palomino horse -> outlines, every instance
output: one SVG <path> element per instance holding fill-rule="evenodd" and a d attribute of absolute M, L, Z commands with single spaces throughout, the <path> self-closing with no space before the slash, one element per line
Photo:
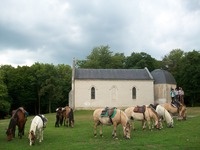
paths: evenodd
<path fill-rule="evenodd" d="M 28 137 L 30 142 L 30 146 L 35 144 L 36 137 L 38 140 L 39 138 L 39 142 L 42 142 L 43 138 L 43 133 L 45 126 L 46 128 L 47 118 L 43 115 L 36 115 L 31 122 L 30 128 L 29 135 Z"/>
<path fill-rule="evenodd" d="M 63 120 L 63 116 L 64 118 L 63 113 L 64 108 L 60 107 L 56 109 L 56 118 L 55 127 L 56 127 L 62 126 Z"/>
<path fill-rule="evenodd" d="M 178 108 L 171 105 L 171 103 L 165 103 L 160 106 L 162 106 L 172 114 L 175 115 L 173 114 L 178 114 L 178 120 L 186 120 L 186 106 L 185 105 L 180 103 L 180 107 Z"/>
<path fill-rule="evenodd" d="M 153 119 L 155 124 L 154 124 L 157 129 L 160 129 L 159 119 L 158 114 L 154 111 L 153 110 L 153 109 L 147 106 L 143 105 L 144 106 L 135 106 L 129 107 L 126 109 L 125 110 L 126 115 L 127 115 L 130 120 L 134 120 L 141 121 L 142 121 L 143 131 L 146 127 L 146 120 L 148 123 L 149 129 L 152 130 L 151 124 L 151 120 Z M 132 121 L 132 122 L 132 126 L 135 131 L 134 122 Z"/>
<path fill-rule="evenodd" d="M 108 115 L 106 116 L 102 116 L 102 112 L 106 109 L 97 109 L 93 112 L 94 126 L 94 135 L 96 138 L 97 132 L 97 126 L 100 125 L 100 136 L 103 136 L 102 129 L 102 125 L 113 125 L 114 127 L 112 134 L 113 138 L 116 138 L 117 140 L 117 135 L 116 130 L 117 132 L 117 127 L 120 123 L 121 124 L 123 128 L 123 132 L 124 136 L 126 139 L 130 139 L 130 127 L 129 120 L 125 113 L 121 110 L 116 108 L 112 108 L 112 109 L 107 108 Z"/>
<path fill-rule="evenodd" d="M 24 131 L 26 120 L 27 122 L 27 117 L 28 113 L 26 111 L 23 107 L 19 107 L 18 109 L 13 111 L 12 114 L 12 118 L 11 116 L 10 122 L 8 128 L 6 132 L 7 136 L 7 139 L 8 141 L 13 140 L 11 139 L 16 136 L 15 135 L 16 126 L 18 126 L 18 135 L 20 138 L 21 140 L 22 136 L 23 134 L 24 136 Z"/>
<path fill-rule="evenodd" d="M 158 104 L 155 105 L 151 104 L 150 103 L 150 107 L 152 107 L 157 113 L 160 119 L 161 119 L 167 123 L 167 127 L 172 128 L 174 127 L 174 122 L 172 117 L 168 111 L 162 106 Z"/>
<path fill-rule="evenodd" d="M 74 125 L 74 118 L 73 109 L 71 107 L 67 106 L 66 105 L 64 112 L 63 110 L 64 118 L 64 125 L 68 126 L 66 127 L 71 126 L 73 129 Z"/>

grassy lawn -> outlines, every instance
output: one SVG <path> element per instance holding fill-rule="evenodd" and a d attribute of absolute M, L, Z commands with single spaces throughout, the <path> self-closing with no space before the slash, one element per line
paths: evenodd
<path fill-rule="evenodd" d="M 118 149 L 123 150 L 136 149 L 141 150 L 145 149 L 158 150 L 180 150 L 191 150 L 200 149 L 200 107 L 196 107 L 194 108 L 187 108 L 187 115 L 188 117 L 186 121 L 177 121 L 174 117 L 174 128 L 167 128 L 165 124 L 163 129 L 150 131 L 147 129 L 144 131 L 142 131 L 141 122 L 134 122 L 137 130 L 131 132 L 131 139 L 129 140 L 124 139 L 121 125 L 118 126 L 117 132 L 118 136 L 118 140 L 112 139 L 111 135 L 113 126 L 103 126 L 103 137 L 98 136 L 94 139 L 93 132 L 93 122 L 92 115 L 93 111 L 84 111 L 86 110 L 75 111 L 74 115 L 75 119 L 75 127 L 73 128 L 63 126 L 58 128 L 54 128 L 55 122 L 55 113 L 49 114 L 44 114 L 48 119 L 47 127 L 44 132 L 44 141 L 40 144 L 37 140 L 34 146 L 29 146 L 28 133 L 30 126 L 30 120 L 34 117 L 29 115 L 25 130 L 25 135 L 21 140 L 17 137 L 10 142 L 6 141 L 6 137 L 5 130 L 8 126 L 10 119 L 0 120 L 0 150 L 21 150 L 19 149 L 27 150 L 31 149 L 52 150 L 87 150 L 91 149 L 100 150 L 108 149 L 111 150 Z"/>

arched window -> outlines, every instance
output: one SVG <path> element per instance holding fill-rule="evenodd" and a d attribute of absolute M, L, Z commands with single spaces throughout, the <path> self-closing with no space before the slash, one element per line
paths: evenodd
<path fill-rule="evenodd" d="M 132 89 L 132 99 L 136 99 L 136 88 L 134 86 Z"/>
<path fill-rule="evenodd" d="M 91 99 L 95 99 L 95 88 L 93 86 L 91 89 Z"/>

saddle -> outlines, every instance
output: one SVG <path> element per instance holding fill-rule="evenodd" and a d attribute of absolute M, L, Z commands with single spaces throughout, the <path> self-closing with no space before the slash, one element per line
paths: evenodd
<path fill-rule="evenodd" d="M 110 107 L 106 107 L 104 108 L 106 109 L 102 110 L 101 115 L 101 117 L 109 117 L 111 124 L 112 122 L 112 118 L 115 116 L 116 112 L 116 107 L 108 108 Z"/>
<path fill-rule="evenodd" d="M 106 116 L 111 117 L 113 115 L 114 111 L 116 108 L 117 107 L 108 108 L 110 107 L 106 107 L 104 108 L 106 109 L 102 110 L 101 115 L 103 117 L 108 117 Z"/>
<path fill-rule="evenodd" d="M 132 110 L 136 113 L 143 113 L 144 120 L 145 120 L 145 116 L 146 106 L 144 105 L 142 106 L 137 106 Z"/>
<path fill-rule="evenodd" d="M 144 113 L 146 109 L 146 106 L 144 105 L 142 106 L 136 106 L 133 111 L 137 113 Z"/>
<path fill-rule="evenodd" d="M 46 128 L 46 124 L 44 124 L 48 121 L 47 120 L 44 116 L 39 114 L 38 116 L 42 119 L 43 123 L 43 128 Z"/>
<path fill-rule="evenodd" d="M 178 109 L 178 113 L 179 112 L 181 104 L 179 104 L 181 103 L 176 100 L 175 100 L 171 102 L 171 106 L 174 107 Z"/>

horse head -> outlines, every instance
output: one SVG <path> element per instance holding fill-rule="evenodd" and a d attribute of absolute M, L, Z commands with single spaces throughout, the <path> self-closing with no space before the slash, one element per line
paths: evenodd
<path fill-rule="evenodd" d="M 159 116 L 155 109 L 153 107 L 149 107 L 152 113 L 152 116 L 155 122 L 154 128 L 155 127 L 157 129 L 161 129 L 162 124 L 160 118 L 159 120 Z"/>
<path fill-rule="evenodd" d="M 35 144 L 36 137 L 32 129 L 29 133 L 30 146 Z"/>
<path fill-rule="evenodd" d="M 14 135 L 13 133 L 13 129 L 12 128 L 8 128 L 6 132 L 7 136 L 7 141 L 11 141 Z"/>
<path fill-rule="evenodd" d="M 172 122 L 168 124 L 167 127 L 169 128 L 173 128 L 174 126 Z"/>
<path fill-rule="evenodd" d="M 181 104 L 179 110 L 179 116 L 178 120 L 186 120 L 186 106 L 183 104 Z"/>
<path fill-rule="evenodd" d="M 70 125 L 73 129 L 74 125 L 74 120 L 71 120 L 70 123 Z"/>
<path fill-rule="evenodd" d="M 10 122 L 8 128 L 6 132 L 7 136 L 7 140 L 9 141 L 12 140 L 13 137 L 15 137 L 15 129 L 17 121 L 18 120 L 12 117 L 10 120 Z"/>

